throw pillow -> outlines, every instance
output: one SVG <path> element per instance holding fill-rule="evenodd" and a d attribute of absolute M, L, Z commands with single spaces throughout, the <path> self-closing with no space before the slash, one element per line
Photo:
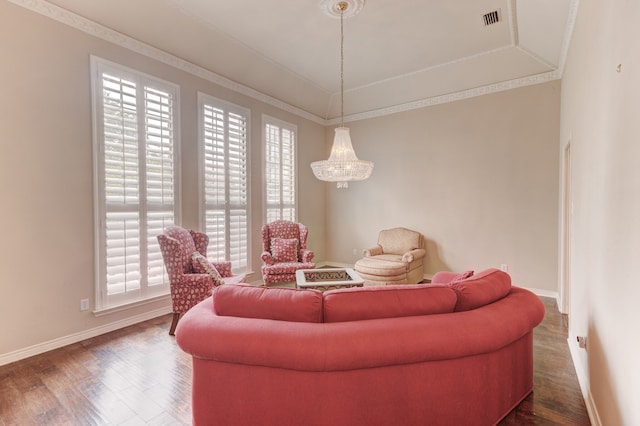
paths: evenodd
<path fill-rule="evenodd" d="M 431 278 L 431 283 L 436 284 L 450 284 L 454 282 L 462 281 L 474 275 L 474 270 L 469 270 L 461 273 L 452 272 L 448 271 L 440 271 L 433 275 L 432 280 Z"/>
<path fill-rule="evenodd" d="M 298 252 L 298 239 L 292 239 L 274 238 L 271 245 L 272 253 L 273 257 L 276 262 L 296 262 L 298 258 L 297 254 Z"/>
<path fill-rule="evenodd" d="M 209 274 L 213 280 L 214 284 L 214 288 L 223 284 L 224 284 L 224 281 L 219 273 L 213 264 L 204 256 L 198 252 L 194 252 L 191 259 L 194 272 L 200 274 Z"/>
<path fill-rule="evenodd" d="M 510 293 L 511 289 L 511 278 L 507 273 L 492 267 L 462 281 L 449 283 L 449 285 L 457 294 L 457 301 L 455 311 L 464 311 L 474 309 L 494 302 L 501 299 Z"/>
<path fill-rule="evenodd" d="M 473 276 L 474 272 L 473 270 L 468 270 L 453 277 L 452 283 L 462 281 L 472 276 Z"/>

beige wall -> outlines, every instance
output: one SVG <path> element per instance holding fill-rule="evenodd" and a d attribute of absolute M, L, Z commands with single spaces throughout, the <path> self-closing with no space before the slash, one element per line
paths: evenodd
<path fill-rule="evenodd" d="M 94 266 L 91 102 L 90 89 L 89 55 L 93 54 L 180 85 L 183 210 L 183 225 L 190 227 L 198 227 L 196 156 L 197 126 L 197 91 L 201 91 L 251 109 L 251 164 L 252 248 L 254 279 L 259 279 L 260 261 L 260 228 L 262 224 L 262 171 L 261 120 L 264 113 L 297 125 L 299 138 L 298 161 L 306 165 L 325 154 L 325 127 L 223 88 L 179 70 L 142 56 L 6 2 L 0 3 L 0 71 L 2 79 L 0 102 L 0 181 L 2 240 L 0 247 L 0 323 L 3 327 L 0 339 L 0 359 L 28 354 L 31 347 L 48 342 L 54 346 L 68 338 L 111 328 L 152 315 L 168 311 L 168 299 L 140 307 L 96 318 L 91 312 L 79 312 L 80 299 L 94 299 Z M 299 218 L 310 227 L 310 245 L 320 259 L 324 258 L 324 198 L 316 196 L 325 188 L 313 176 L 307 165 L 301 168 L 299 179 L 300 192 Z"/>
<path fill-rule="evenodd" d="M 556 81 L 363 121 L 349 123 L 354 147 L 359 158 L 376 162 L 372 176 L 368 181 L 351 183 L 349 190 L 328 189 L 327 207 L 328 257 L 330 261 L 348 261 L 352 263 L 360 257 L 362 249 L 375 245 L 379 230 L 401 225 L 422 232 L 427 240 L 426 273 L 432 274 L 440 270 L 480 270 L 507 264 L 515 284 L 553 294 L 557 289 L 557 243 L 559 102 L 560 84 Z"/>
<path fill-rule="evenodd" d="M 640 288 L 636 274 L 640 256 L 640 77 L 640 56 L 637 45 L 640 34 L 640 3 L 636 1 L 611 2 L 603 0 L 581 2 L 563 80 L 562 93 L 560 152 L 571 141 L 572 205 L 570 287 L 570 329 L 569 342 L 595 424 L 610 425 L 640 425 L 640 369 L 637 361 L 640 357 L 640 343 L 637 338 L 637 326 L 640 322 Z M 576 336 L 587 336 L 588 352 L 577 348 Z"/>
<path fill-rule="evenodd" d="M 79 310 L 79 299 L 93 299 L 93 226 L 89 54 L 94 54 L 180 84 L 182 122 L 183 224 L 197 227 L 196 190 L 196 91 L 202 91 L 252 109 L 252 250 L 254 271 L 259 271 L 259 230 L 262 212 L 260 121 L 262 112 L 299 125 L 300 220 L 310 226 L 310 243 L 320 262 L 353 263 L 362 249 L 373 244 L 380 229 L 403 225 L 423 232 L 428 241 L 427 273 L 443 269 L 480 269 L 507 263 L 516 284 L 555 293 L 558 245 L 559 163 L 570 140 L 572 156 L 570 303 L 570 344 L 595 425 L 640 424 L 640 370 L 637 366 L 640 348 L 633 325 L 640 323 L 640 288 L 633 273 L 640 257 L 640 169 L 636 166 L 640 157 L 640 56 L 634 43 L 640 38 L 639 2 L 582 1 L 563 79 L 560 110 L 558 81 L 349 124 L 358 156 L 377 162 L 371 180 L 352 184 L 346 192 L 315 181 L 307 164 L 326 157 L 333 131 L 294 116 L 5 2 L 0 2 L 0 74 L 3 80 L 0 101 L 0 221 L 3 227 L 0 249 L 0 357 L 29 351 L 32 347 L 124 324 L 167 309 L 167 300 L 98 318 Z M 576 335 L 588 335 L 588 353 L 576 347 Z"/>
<path fill-rule="evenodd" d="M 97 318 L 79 310 L 79 299 L 88 298 L 93 302 L 93 221 L 89 55 L 93 54 L 179 84 L 181 105 L 183 225 L 197 228 L 196 103 L 198 90 L 251 109 L 252 119 L 252 266 L 258 274 L 262 217 L 261 113 L 265 113 L 299 126 L 299 219 L 310 227 L 309 243 L 319 262 L 350 264 L 357 260 L 362 249 L 374 244 L 380 229 L 401 225 L 421 231 L 428 240 L 427 274 L 442 270 L 482 269 L 508 263 L 515 284 L 553 294 L 556 290 L 558 182 L 559 82 L 553 82 L 349 124 L 358 156 L 377 162 L 369 181 L 352 183 L 347 191 L 314 180 L 308 163 L 327 157 L 333 130 L 295 116 L 8 3 L 0 1 L 0 51 L 5 88 L 0 99 L 1 138 L 0 153 L 0 187 L 3 203 L 0 219 L 5 226 L 0 257 L 0 321 L 19 325 L 7 330 L 0 341 L 0 358 L 40 345 L 115 327 L 167 310 L 168 302 L 164 301 Z"/>

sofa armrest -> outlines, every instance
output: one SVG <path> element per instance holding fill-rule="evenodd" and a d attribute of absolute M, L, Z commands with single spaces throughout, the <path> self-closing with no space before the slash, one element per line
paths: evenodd
<path fill-rule="evenodd" d="M 263 251 L 261 255 L 261 259 L 265 265 L 272 265 L 274 264 L 274 260 L 271 253 L 267 251 Z"/>
<path fill-rule="evenodd" d="M 306 263 L 310 263 L 315 255 L 314 252 L 308 249 L 303 249 L 301 250 L 300 251 L 300 257 L 302 262 Z"/>
<path fill-rule="evenodd" d="M 367 257 L 379 255 L 383 254 L 382 247 L 378 245 L 378 246 L 366 249 L 363 250 L 363 256 L 365 257 Z"/>
<path fill-rule="evenodd" d="M 424 257 L 426 253 L 425 249 L 419 248 L 421 249 L 415 249 L 407 252 L 403 254 L 402 260 L 410 263 L 416 260 L 420 259 Z"/>

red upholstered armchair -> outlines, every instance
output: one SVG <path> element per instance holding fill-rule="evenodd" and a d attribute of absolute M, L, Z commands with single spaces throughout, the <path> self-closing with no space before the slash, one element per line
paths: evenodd
<path fill-rule="evenodd" d="M 173 335 L 180 316 L 198 303 L 211 295 L 213 287 L 225 283 L 239 283 L 244 282 L 246 275 L 233 276 L 231 270 L 231 262 L 207 262 L 206 253 L 209 240 L 207 234 L 175 226 L 169 226 L 157 237 L 161 250 L 165 266 L 170 279 L 171 296 L 173 304 L 173 318 L 169 333 Z"/>
<path fill-rule="evenodd" d="M 261 258 L 263 262 L 262 273 L 264 285 L 279 282 L 288 282 L 295 281 L 295 271 L 301 269 L 315 269 L 315 264 L 311 262 L 314 256 L 313 251 L 307 249 L 308 228 L 304 224 L 283 220 L 279 220 L 263 225 L 262 230 L 263 251 Z"/>

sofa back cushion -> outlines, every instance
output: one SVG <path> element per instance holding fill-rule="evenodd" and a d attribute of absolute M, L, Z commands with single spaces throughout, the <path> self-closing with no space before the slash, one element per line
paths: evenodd
<path fill-rule="evenodd" d="M 396 285 L 390 286 L 361 287 L 355 288 L 332 290 L 324 293 L 324 322 L 339 322 L 383 318 L 401 317 L 445 313 L 453 312 L 456 302 L 456 293 L 448 287 L 437 287 L 425 285 Z"/>
<path fill-rule="evenodd" d="M 457 302 L 455 307 L 455 311 L 465 311 L 477 308 L 499 300 L 508 295 L 511 290 L 511 278 L 509 274 L 495 268 L 491 268 L 478 273 L 470 277 L 460 281 L 450 283 L 449 287 L 453 289 L 457 295 Z"/>
<path fill-rule="evenodd" d="M 273 288 L 243 284 L 225 284 L 214 289 L 213 296 L 214 311 L 221 316 L 229 316 L 278 320 L 284 321 L 322 323 L 322 293 L 316 290 L 299 290 L 288 288 Z"/>

